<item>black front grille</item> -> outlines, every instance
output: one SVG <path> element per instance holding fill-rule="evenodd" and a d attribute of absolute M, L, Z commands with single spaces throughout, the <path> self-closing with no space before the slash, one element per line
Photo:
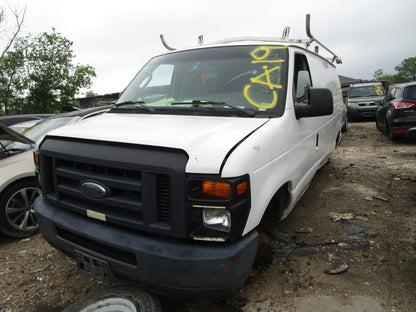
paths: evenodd
<path fill-rule="evenodd" d="M 134 230 L 140 230 L 180 237 L 185 237 L 187 231 L 184 217 L 179 221 L 174 215 L 185 216 L 185 177 L 184 173 L 187 157 L 182 151 L 165 149 L 153 149 L 140 146 L 109 144 L 103 145 L 95 142 L 48 139 L 42 144 L 40 151 L 41 171 L 43 191 L 45 198 L 52 203 L 64 209 L 89 217 Z M 104 198 L 94 198 L 82 192 L 80 186 L 86 182 L 90 182 L 103 186 L 108 192 Z"/>
<path fill-rule="evenodd" d="M 358 103 L 358 106 L 361 107 L 371 107 L 376 106 L 375 102 L 366 102 L 364 103 Z"/>

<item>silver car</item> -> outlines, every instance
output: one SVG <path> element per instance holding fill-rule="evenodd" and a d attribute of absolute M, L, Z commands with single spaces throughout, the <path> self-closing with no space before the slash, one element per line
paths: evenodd
<path fill-rule="evenodd" d="M 111 107 L 111 105 L 75 111 L 56 115 L 40 122 L 29 128 L 22 130 L 22 134 L 15 131 L 0 123 L 0 231 L 9 236 L 14 237 L 26 237 L 35 233 L 38 229 L 38 225 L 33 208 L 34 199 L 38 196 L 38 191 L 35 179 L 33 156 L 33 149 L 36 141 L 40 139 L 50 131 L 59 127 L 105 112 Z"/>

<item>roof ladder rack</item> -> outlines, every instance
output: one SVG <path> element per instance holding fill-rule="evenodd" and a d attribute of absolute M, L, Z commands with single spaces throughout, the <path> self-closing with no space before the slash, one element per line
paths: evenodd
<path fill-rule="evenodd" d="M 310 14 L 307 14 L 306 17 L 306 30 L 307 36 L 311 39 L 310 43 L 312 43 L 314 41 L 322 47 L 328 52 L 333 55 L 332 62 L 334 62 L 334 61 L 338 64 L 342 64 L 342 60 L 334 53 L 319 41 L 311 34 L 310 27 Z"/>
<path fill-rule="evenodd" d="M 303 39 L 289 39 L 290 27 L 286 26 L 283 31 L 282 38 L 264 37 L 242 37 L 230 38 L 210 43 L 211 44 L 220 44 L 237 42 L 248 41 L 278 42 L 287 44 L 294 43 L 299 43 L 304 44 L 306 48 L 309 48 L 312 43 L 315 42 L 323 48 L 333 56 L 331 60 L 333 63 L 334 61 L 338 64 L 342 64 L 342 60 L 334 53 L 312 35 L 310 29 L 310 14 L 306 14 L 306 33 L 309 38 Z M 164 38 L 163 34 L 160 34 L 160 38 L 164 46 L 170 51 L 177 50 L 167 44 Z M 198 45 L 201 46 L 203 45 L 203 35 L 198 36 Z M 319 49 L 317 45 L 315 48 L 315 53 L 318 54 Z"/>

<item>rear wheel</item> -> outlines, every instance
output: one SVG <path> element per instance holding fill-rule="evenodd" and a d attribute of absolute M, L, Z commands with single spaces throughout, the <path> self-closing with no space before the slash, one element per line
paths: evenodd
<path fill-rule="evenodd" d="M 0 231 L 9 236 L 20 238 L 32 235 L 38 231 L 38 225 L 34 210 L 34 200 L 39 195 L 35 180 L 31 179 L 26 180 L 22 180 L 6 188 L 0 199 Z"/>
<path fill-rule="evenodd" d="M 386 121 L 386 133 L 391 141 L 397 141 L 398 139 L 398 137 L 393 136 L 390 128 L 387 122 L 387 119 Z"/>
<path fill-rule="evenodd" d="M 156 297 L 140 289 L 129 287 L 115 287 L 113 288 L 105 289 L 91 294 L 83 298 L 79 301 L 66 308 L 63 312 L 157 312 L 161 311 L 161 306 L 159 301 Z"/>

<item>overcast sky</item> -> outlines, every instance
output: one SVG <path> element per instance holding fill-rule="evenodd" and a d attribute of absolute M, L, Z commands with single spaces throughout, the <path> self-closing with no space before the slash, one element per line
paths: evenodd
<path fill-rule="evenodd" d="M 72 41 L 77 63 L 94 66 L 97 76 L 93 81 L 92 91 L 99 94 L 104 94 L 122 91 L 140 68 L 153 56 L 167 51 L 161 44 L 159 35 L 164 33 L 167 43 L 176 48 L 183 48 L 197 45 L 197 37 L 203 33 L 205 43 L 231 37 L 250 36 L 281 37 L 284 26 L 291 26 L 290 38 L 305 38 L 305 15 L 311 13 L 311 32 L 320 41 L 342 58 L 343 64 L 337 66 L 339 74 L 353 78 L 372 79 L 375 71 L 381 67 L 386 73 L 395 74 L 394 67 L 400 64 L 403 59 L 416 56 L 416 41 L 415 37 L 416 25 L 416 0 L 318 0 L 263 1 L 233 0 L 156 0 L 142 1 L 73 0 L 69 1 L 49 0 L 7 0 L 10 6 L 23 8 L 27 3 L 27 9 L 23 32 L 35 35 L 45 32 L 50 32 L 53 27 L 66 38 Z M 5 8 L 6 0 L 0 0 L 0 5 Z"/>

